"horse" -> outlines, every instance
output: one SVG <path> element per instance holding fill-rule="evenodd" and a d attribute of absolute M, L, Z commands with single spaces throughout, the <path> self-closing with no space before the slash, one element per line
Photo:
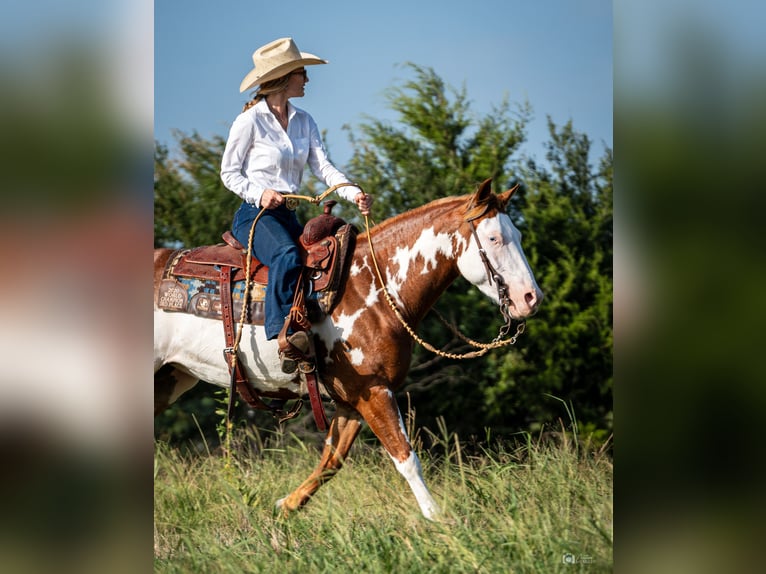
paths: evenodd
<path fill-rule="evenodd" d="M 504 211 L 516 187 L 499 194 L 491 191 L 491 180 L 485 180 L 473 194 L 441 198 L 385 220 L 358 236 L 350 258 L 349 272 L 340 299 L 328 316 L 311 325 L 321 382 L 336 405 L 319 463 L 307 479 L 276 504 L 285 515 L 304 506 L 320 487 L 337 473 L 365 422 L 375 434 L 412 491 L 423 517 L 437 521 L 441 512 L 424 481 L 419 459 L 411 445 L 394 394 L 406 378 L 415 342 L 407 327 L 414 330 L 444 291 L 460 275 L 501 306 L 514 320 L 524 320 L 534 314 L 543 298 L 522 248 L 520 233 Z M 200 380 L 227 388 L 231 377 L 222 354 L 223 344 L 221 321 L 189 314 L 166 312 L 156 307 L 156 292 L 165 266 L 174 250 L 159 248 L 154 253 L 155 299 L 154 338 L 155 416 Z M 249 381 L 263 397 L 300 398 L 307 392 L 298 374 L 282 374 L 276 340 L 265 340 L 263 326 L 244 324 L 239 352 Z"/>

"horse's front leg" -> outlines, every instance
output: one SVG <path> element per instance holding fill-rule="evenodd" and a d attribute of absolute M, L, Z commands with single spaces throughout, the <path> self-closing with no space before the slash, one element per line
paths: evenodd
<path fill-rule="evenodd" d="M 393 394 L 388 388 L 380 386 L 371 389 L 369 400 L 359 401 L 357 408 L 390 455 L 397 469 L 407 481 L 417 501 L 423 516 L 430 520 L 436 520 L 441 512 L 438 505 L 432 497 L 424 481 L 420 462 L 418 456 L 412 448 L 402 421 L 401 414 Z"/>
<path fill-rule="evenodd" d="M 297 509 L 304 505 L 322 484 L 332 478 L 342 466 L 344 460 L 361 428 L 361 415 L 349 405 L 338 403 L 336 412 L 331 422 L 320 462 L 313 472 L 300 486 L 287 496 L 277 501 L 277 506 L 286 513 Z"/>

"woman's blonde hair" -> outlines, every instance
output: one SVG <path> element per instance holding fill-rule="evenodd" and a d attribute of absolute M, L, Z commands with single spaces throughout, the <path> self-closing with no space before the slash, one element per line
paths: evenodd
<path fill-rule="evenodd" d="M 260 85 L 253 99 L 247 102 L 244 106 L 242 111 L 244 112 L 264 98 L 268 95 L 278 93 L 286 90 L 289 80 L 291 74 L 289 73 L 277 79 L 268 81 Z"/>

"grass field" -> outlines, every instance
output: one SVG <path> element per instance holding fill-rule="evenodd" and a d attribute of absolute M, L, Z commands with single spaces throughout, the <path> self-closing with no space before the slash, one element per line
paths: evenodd
<path fill-rule="evenodd" d="M 286 518 L 275 512 L 274 503 L 304 480 L 319 460 L 316 448 L 288 434 L 264 441 L 259 435 L 235 435 L 231 457 L 220 454 L 186 455 L 158 441 L 155 450 L 155 487 L 154 570 L 159 573 L 304 573 L 368 572 L 373 573 L 412 573 L 607 572 L 612 570 L 612 463 L 608 454 L 590 451 L 569 434 L 557 434 L 554 439 L 521 435 L 518 441 L 468 448 L 442 428 L 438 435 L 420 429 L 433 445 L 428 451 L 419 449 L 427 484 L 444 511 L 444 520 L 436 524 L 423 519 L 408 485 L 375 440 L 358 441 L 339 475 L 322 487 L 304 509 Z"/>

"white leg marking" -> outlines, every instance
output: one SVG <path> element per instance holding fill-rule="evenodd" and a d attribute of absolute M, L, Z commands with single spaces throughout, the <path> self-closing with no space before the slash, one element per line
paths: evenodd
<path fill-rule="evenodd" d="M 441 511 L 438 505 L 432 497 L 425 484 L 422 474 L 422 469 L 419 459 L 414 451 L 411 451 L 410 456 L 402 463 L 391 457 L 397 469 L 407 481 L 417 501 L 423 516 L 429 520 L 436 520 Z"/>
<path fill-rule="evenodd" d="M 426 485 L 422 475 L 422 468 L 419 459 L 414 450 L 411 449 L 409 457 L 404 461 L 400 462 L 390 455 L 397 469 L 407 481 L 418 503 L 424 517 L 430 520 L 436 520 L 441 513 L 439 506 L 432 497 Z M 401 412 L 397 408 L 398 414 L 400 431 L 409 445 L 409 439 L 402 419 Z M 387 388 L 386 393 L 393 398 L 393 392 Z"/>

